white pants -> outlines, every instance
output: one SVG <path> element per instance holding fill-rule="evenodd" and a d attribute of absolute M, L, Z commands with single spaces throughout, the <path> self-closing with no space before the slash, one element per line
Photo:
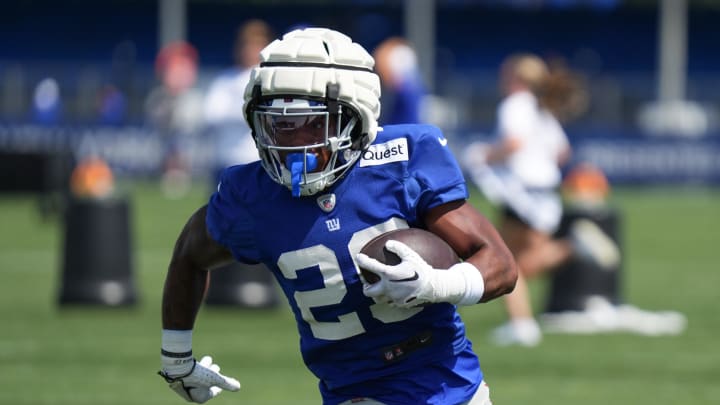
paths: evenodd
<path fill-rule="evenodd" d="M 560 196 L 551 188 L 536 190 L 529 189 L 516 177 L 504 167 L 494 167 L 479 165 L 472 170 L 471 177 L 473 182 L 485 196 L 488 200 L 495 204 L 504 204 L 513 209 L 524 222 L 534 229 L 550 234 L 556 231 L 560 223 L 562 215 L 562 202 Z"/>
<path fill-rule="evenodd" d="M 492 405 L 490 398 L 490 394 L 488 385 L 483 380 L 475 394 L 471 399 L 471 400 L 459 405 Z M 354 405 L 358 404 L 363 405 L 386 405 L 382 403 L 368 398 L 358 398 L 341 403 L 340 405 Z"/>

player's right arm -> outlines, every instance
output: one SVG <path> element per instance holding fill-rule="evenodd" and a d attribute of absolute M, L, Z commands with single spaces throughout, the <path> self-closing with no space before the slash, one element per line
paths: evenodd
<path fill-rule="evenodd" d="M 212 239 L 207 231 L 205 219 L 208 206 L 203 206 L 192 215 L 184 227 L 176 241 L 165 282 L 162 303 L 162 321 L 164 329 L 183 330 L 193 329 L 194 321 L 207 288 L 209 270 L 231 262 L 233 258 L 229 250 Z"/>
<path fill-rule="evenodd" d="M 192 215 L 184 227 L 176 242 L 166 277 L 162 301 L 162 314 L 161 375 L 169 384 L 170 388 L 186 400 L 192 402 L 203 403 L 217 395 L 224 388 L 235 392 L 241 387 L 238 381 L 220 374 L 218 367 L 209 356 L 204 356 L 198 363 L 192 353 L 192 331 L 196 317 L 208 285 L 208 270 L 230 262 L 233 258 L 230 252 L 210 237 L 206 227 L 206 216 L 207 206 L 203 206 Z"/>

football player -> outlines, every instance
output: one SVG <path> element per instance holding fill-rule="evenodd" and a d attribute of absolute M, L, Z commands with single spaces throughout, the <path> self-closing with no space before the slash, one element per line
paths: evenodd
<path fill-rule="evenodd" d="M 209 202 L 192 215 L 178 238 L 169 267 L 162 302 L 161 374 L 175 391 L 188 401 L 203 403 L 224 389 L 238 391 L 239 381 L 223 375 L 208 355 L 197 362 L 191 348 L 193 325 L 205 291 L 210 270 L 233 260 L 250 263 L 262 262 L 274 273 L 295 315 L 304 364 L 317 376 L 324 404 L 490 404 L 489 391 L 456 307 L 489 301 L 513 290 L 518 272 L 511 254 L 490 222 L 467 202 L 468 194 L 463 175 L 438 127 L 418 124 L 378 127 L 380 86 L 369 52 L 342 33 L 320 28 L 291 31 L 262 50 L 262 63 L 253 71 L 245 95 L 245 117 L 251 127 L 261 161 L 227 168 Z M 427 229 L 447 241 L 464 261 L 447 269 L 433 269 L 407 245 L 392 240 L 385 245 L 402 259 L 397 266 L 386 265 L 359 253 L 364 244 L 381 233 L 410 226 Z M 371 285 L 360 276 L 359 266 L 376 273 L 381 279 Z"/>

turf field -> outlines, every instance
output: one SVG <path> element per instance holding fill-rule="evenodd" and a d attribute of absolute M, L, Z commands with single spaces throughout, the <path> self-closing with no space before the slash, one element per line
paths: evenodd
<path fill-rule="evenodd" d="M 537 349 L 498 348 L 488 344 L 487 332 L 504 320 L 500 301 L 462 309 L 470 335 L 480 355 L 495 405 L 540 404 L 720 404 L 720 314 L 720 266 L 717 261 L 720 238 L 720 192 L 700 189 L 616 189 L 612 201 L 621 210 L 627 258 L 623 276 L 625 300 L 647 310 L 672 309 L 686 313 L 690 328 L 681 336 L 652 338 L 628 334 L 581 336 L 549 335 Z M 177 201 L 164 200 L 152 184 L 126 185 L 132 204 L 134 259 L 140 303 L 132 309 L 90 308 L 59 308 L 56 304 L 62 260 L 63 224 L 56 216 L 44 220 L 39 214 L 34 196 L 0 196 L 0 405 L 183 404 L 156 374 L 159 364 L 159 302 L 164 275 L 173 241 L 188 215 L 204 200 L 205 190 L 198 187 L 189 198 Z M 315 378 L 303 367 L 297 349 L 297 338 L 289 309 L 268 310 L 202 309 L 194 338 L 196 354 L 210 353 L 217 358 L 226 373 L 239 379 L 243 386 L 239 393 L 223 393 L 213 404 L 319 404 Z M 537 308 L 542 307 L 545 284 L 540 279 L 531 283 Z M 488 210 L 487 204 L 477 199 L 473 202 Z"/>

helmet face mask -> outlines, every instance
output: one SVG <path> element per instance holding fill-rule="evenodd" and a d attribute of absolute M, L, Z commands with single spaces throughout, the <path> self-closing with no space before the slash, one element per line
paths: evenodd
<path fill-rule="evenodd" d="M 254 126 L 257 130 L 258 142 L 269 149 L 282 150 L 303 146 L 310 148 L 324 147 L 330 137 L 337 136 L 336 123 L 336 117 L 330 115 L 325 106 L 302 99 L 285 98 L 271 100 L 258 106 L 254 113 Z M 306 109 L 304 103 L 308 104 Z"/>
<path fill-rule="evenodd" d="M 332 113 L 324 103 L 306 98 L 297 98 L 285 97 L 263 100 L 256 104 L 253 114 L 253 125 L 257 145 L 265 170 L 273 180 L 289 187 L 295 196 L 315 194 L 331 185 L 345 173 L 359 157 L 360 150 L 353 150 L 353 133 L 356 132 L 357 116 L 350 107 L 341 105 L 336 113 Z"/>
<path fill-rule="evenodd" d="M 274 41 L 261 52 L 261 64 L 253 70 L 245 92 L 245 117 L 252 130 L 263 167 L 272 180 L 289 188 L 294 196 L 314 195 L 330 186 L 344 175 L 359 158 L 363 150 L 374 141 L 378 130 L 377 121 L 380 111 L 380 82 L 373 70 L 374 61 L 367 51 L 344 34 L 324 28 L 309 28 L 293 31 Z"/>

